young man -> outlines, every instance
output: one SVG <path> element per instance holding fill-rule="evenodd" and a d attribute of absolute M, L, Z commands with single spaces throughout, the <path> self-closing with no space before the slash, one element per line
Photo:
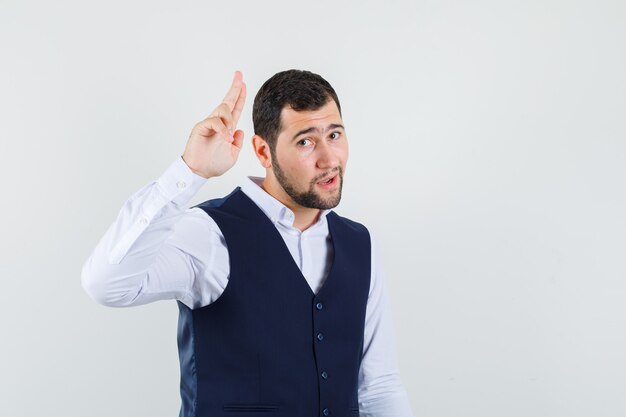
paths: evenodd
<path fill-rule="evenodd" d="M 349 148 L 338 97 L 329 83 L 320 76 L 307 71 L 291 70 L 275 74 L 260 88 L 253 105 L 254 134 L 252 141 L 255 154 L 266 171 L 266 178 L 250 177 L 225 198 L 207 201 L 187 210 L 185 205 L 208 179 L 220 176 L 235 164 L 243 143 L 243 132 L 236 127 L 246 98 L 246 86 L 238 70 L 226 97 L 210 116 L 194 126 L 182 157 L 177 158 L 158 180 L 145 186 L 129 199 L 82 269 L 82 284 L 87 293 L 98 302 L 111 306 L 132 306 L 163 299 L 176 299 L 179 307 L 178 343 L 181 369 L 181 417 L 249 416 L 256 415 L 294 417 L 340 416 L 411 417 L 407 396 L 398 374 L 391 317 L 380 266 L 371 236 L 365 226 L 337 215 L 332 210 L 340 201 Z"/>

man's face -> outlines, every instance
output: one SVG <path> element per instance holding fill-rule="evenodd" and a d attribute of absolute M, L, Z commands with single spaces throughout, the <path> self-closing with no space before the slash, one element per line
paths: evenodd
<path fill-rule="evenodd" d="M 275 177 L 286 193 L 295 203 L 303 207 L 322 209 L 329 209 L 339 205 L 343 183 L 343 176 L 348 156 L 348 143 L 340 114 L 334 100 L 330 99 L 324 106 L 316 110 L 296 112 L 289 107 L 282 108 L 281 117 L 282 129 L 277 139 L 272 166 Z"/>

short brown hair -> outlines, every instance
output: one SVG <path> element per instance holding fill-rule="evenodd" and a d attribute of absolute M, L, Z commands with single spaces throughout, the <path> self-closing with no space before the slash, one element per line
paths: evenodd
<path fill-rule="evenodd" d="M 332 86 L 323 78 L 319 75 L 305 70 L 290 69 L 275 74 L 262 85 L 255 97 L 253 107 L 253 123 L 255 134 L 260 135 L 268 144 L 274 157 L 277 138 L 282 128 L 280 117 L 283 108 L 288 106 L 297 111 L 316 110 L 322 107 L 330 100 L 334 100 L 341 116 L 341 109 L 338 97 Z"/>

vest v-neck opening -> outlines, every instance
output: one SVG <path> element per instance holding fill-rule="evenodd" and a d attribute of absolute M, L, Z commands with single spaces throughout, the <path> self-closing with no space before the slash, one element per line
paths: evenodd
<path fill-rule="evenodd" d="M 335 268 L 336 251 L 337 247 L 334 234 L 333 236 L 332 218 L 329 217 L 335 214 L 332 211 L 327 214 L 326 219 L 333 249 L 333 258 L 331 262 L 331 266 L 318 291 L 315 293 L 290 252 L 285 241 L 277 228 L 262 210 L 254 202 L 251 198 L 244 193 L 240 191 L 242 195 L 246 197 L 247 202 L 253 207 L 256 215 L 263 224 L 271 229 L 274 237 L 280 241 L 279 245 L 284 253 L 285 252 L 289 260 L 288 262 L 298 275 L 299 281 L 306 285 L 307 288 L 313 299 L 319 295 L 323 291 L 334 272 Z"/>

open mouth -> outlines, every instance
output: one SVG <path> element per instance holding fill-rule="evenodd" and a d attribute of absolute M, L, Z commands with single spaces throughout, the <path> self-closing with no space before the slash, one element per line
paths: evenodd
<path fill-rule="evenodd" d="M 334 176 L 326 180 L 318 182 L 317 184 L 323 186 L 331 186 L 335 184 L 337 180 L 337 175 L 334 175 Z"/>

